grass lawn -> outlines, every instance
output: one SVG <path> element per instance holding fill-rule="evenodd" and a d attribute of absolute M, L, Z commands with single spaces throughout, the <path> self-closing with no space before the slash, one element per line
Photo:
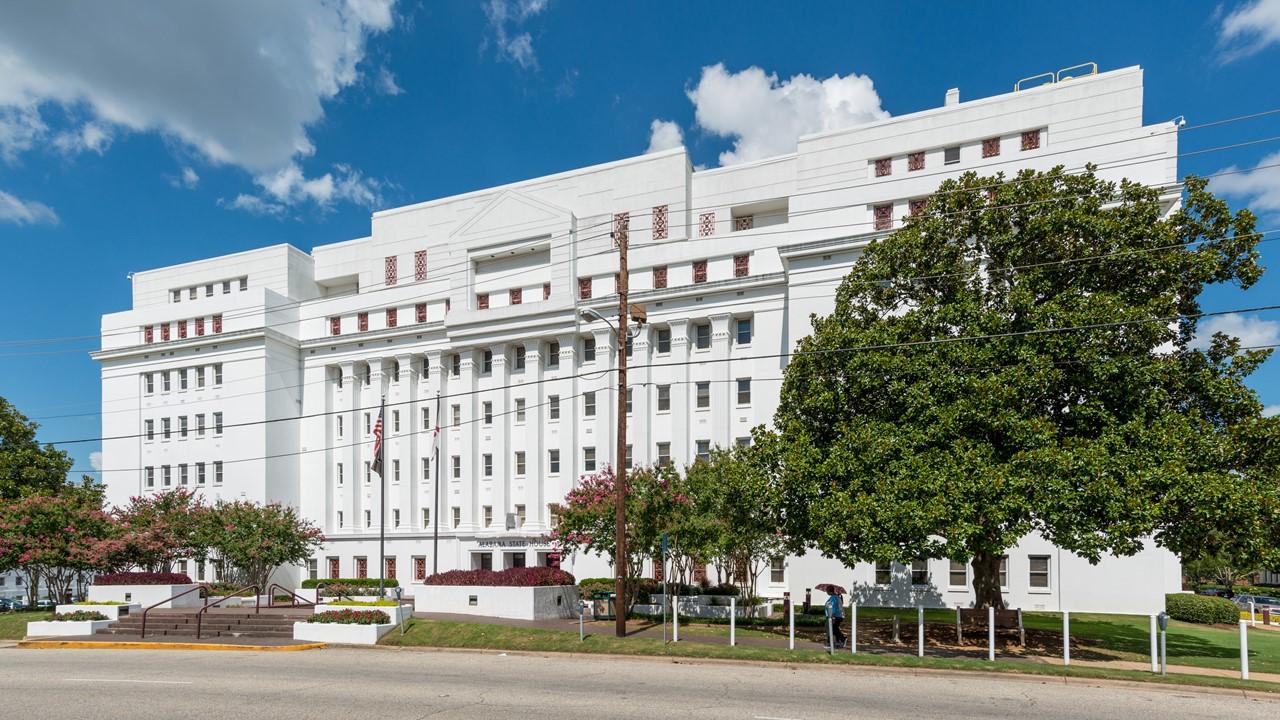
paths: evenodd
<path fill-rule="evenodd" d="M 563 652 L 701 658 L 717 658 L 776 662 L 930 668 L 1080 677 L 1252 689 L 1280 693 L 1280 684 L 1202 676 L 1170 675 L 1165 678 L 1147 672 L 1076 666 L 1065 668 L 1027 661 L 1003 661 L 991 662 L 906 655 L 851 654 L 842 653 L 832 656 L 823 651 L 783 649 L 691 643 L 665 644 L 660 639 L 636 638 L 619 639 L 611 635 L 589 634 L 582 643 L 574 632 L 447 621 L 411 619 L 404 636 L 395 631 L 383 637 L 381 644 L 391 646 L 464 648 L 542 652 Z"/>
<path fill-rule="evenodd" d="M 9 613 L 0 613 L 0 639 L 9 640 L 21 639 L 26 636 L 26 627 L 28 622 L 47 620 L 52 618 L 53 613 L 48 611 L 20 611 Z"/>

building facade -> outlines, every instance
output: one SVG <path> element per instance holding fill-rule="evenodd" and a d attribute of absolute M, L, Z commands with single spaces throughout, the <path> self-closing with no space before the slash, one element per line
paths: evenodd
<path fill-rule="evenodd" d="M 939 108 L 800 139 L 796 153 L 726 168 L 695 171 L 681 148 L 374 213 L 369 236 L 303 251 L 282 245 L 133 274 L 133 308 L 102 318 L 103 475 L 111 502 L 184 485 L 210 497 L 293 504 L 322 528 L 328 541 L 306 567 L 283 571 L 318 577 L 378 576 L 378 566 L 409 585 L 437 569 L 508 567 L 552 562 L 550 505 L 559 502 L 580 475 L 603 467 L 615 457 L 616 357 L 629 351 L 628 456 L 633 464 L 687 463 L 715 447 L 747 441 L 752 427 L 771 422 L 787 354 L 810 329 L 809 315 L 831 311 L 835 288 L 869 241 L 895 229 L 946 177 L 1097 164 L 1101 175 L 1165 188 L 1170 211 L 1178 205 L 1176 125 L 1142 123 L 1142 71 L 1135 66 L 965 103 L 952 90 Z M 1093 566 L 1033 535 L 1009 552 L 1006 575 L 1010 605 L 1035 609 L 1154 611 L 1180 582 L 1177 559 L 1157 549 Z M 818 557 L 781 558 L 758 579 L 761 595 L 799 594 L 819 581 L 850 583 L 865 601 L 962 606 L 972 601 L 968 570 L 944 560 L 851 569 Z M 617 311 L 615 235 L 630 239 L 630 302 L 644 304 L 649 318 L 629 349 L 619 348 L 607 324 L 584 317 L 584 310 Z M 382 518 L 371 434 L 384 406 L 387 512 Z M 579 577 L 610 574 L 604 560 L 582 556 L 561 559 Z M 387 556 L 378 558 L 378 534 L 385 523 Z"/>

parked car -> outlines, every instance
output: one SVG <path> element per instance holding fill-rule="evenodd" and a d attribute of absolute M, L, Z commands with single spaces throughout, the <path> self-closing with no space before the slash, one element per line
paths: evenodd
<path fill-rule="evenodd" d="M 34 607 L 40 610 L 52 610 L 56 608 L 57 603 L 52 600 L 46 599 L 37 601 Z"/>
<path fill-rule="evenodd" d="M 1240 594 L 1235 596 L 1234 600 L 1237 606 L 1244 610 L 1248 610 L 1252 601 L 1255 610 L 1260 611 L 1265 608 L 1268 608 L 1274 612 L 1280 612 L 1280 598 L 1270 596 L 1247 594 Z"/>
<path fill-rule="evenodd" d="M 25 607 L 25 603 L 21 599 L 15 598 L 0 598 L 0 612 L 12 612 L 23 609 Z"/>
<path fill-rule="evenodd" d="M 1198 594 L 1207 596 L 1224 597 L 1229 598 L 1233 596 L 1229 590 L 1218 588 L 1203 588 L 1198 591 Z"/>

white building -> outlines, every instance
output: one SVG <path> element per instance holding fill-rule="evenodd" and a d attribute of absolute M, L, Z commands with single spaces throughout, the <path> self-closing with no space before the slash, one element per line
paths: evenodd
<path fill-rule="evenodd" d="M 649 319 L 631 350 L 629 448 L 634 463 L 689 462 L 709 448 L 740 442 L 774 414 L 786 354 L 810 328 L 809 314 L 830 312 L 834 289 L 867 242 L 891 229 L 944 179 L 969 170 L 986 173 L 1098 163 L 1103 176 L 1168 187 L 1168 207 L 1177 205 L 1176 127 L 1142 123 L 1142 71 L 1133 67 L 964 103 L 953 90 L 939 108 L 800 139 L 796 153 L 726 168 L 695 171 L 681 148 L 374 213 L 370 236 L 317 247 L 310 254 L 284 244 L 135 274 L 132 309 L 104 316 L 102 326 L 103 472 L 111 502 L 176 486 L 200 488 L 207 496 L 293 503 L 322 527 L 329 541 L 302 573 L 320 577 L 378 575 L 379 482 L 369 469 L 380 396 L 387 397 L 387 570 L 409 584 L 433 569 L 433 533 L 439 532 L 439 570 L 547 563 L 548 505 L 560 501 L 580 474 L 601 467 L 615 455 L 614 339 L 604 323 L 583 320 L 582 311 L 615 309 L 613 230 L 629 233 L 631 301 L 645 305 Z M 1170 554 L 1154 549 L 1094 566 L 1030 536 L 1008 553 L 1008 602 L 1026 608 L 1152 612 L 1179 586 L 1179 564 Z M 971 602 L 967 571 L 935 559 L 914 567 L 846 567 L 808 556 L 786 560 L 760 578 L 761 594 L 776 596 L 824 581 L 853 584 L 867 601 L 961 605 Z M 564 563 L 580 577 L 610 574 L 603 560 L 577 557 Z M 442 425 L 437 507 L 432 428 Z"/>

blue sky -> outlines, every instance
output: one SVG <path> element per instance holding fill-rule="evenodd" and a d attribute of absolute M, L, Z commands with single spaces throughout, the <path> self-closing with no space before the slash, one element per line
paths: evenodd
<path fill-rule="evenodd" d="M 1147 123 L 1183 115 L 1193 124 L 1280 107 L 1280 0 L 1213 3 L 1128 3 L 814 2 L 595 3 L 566 0 L 492 0 L 482 3 L 281 0 L 213 3 L 198 9 L 182 4 L 103 2 L 10 3 L 0 6 L 0 245 L 6 271 L 0 289 L 0 393 L 41 422 L 45 441 L 99 435 L 98 368 L 86 353 L 95 347 L 100 315 L 130 306 L 126 273 L 284 241 L 305 248 L 368 234 L 370 211 L 642 153 L 680 136 L 697 163 L 708 166 L 787 150 L 800 132 L 886 113 L 897 115 L 940 105 L 949 86 L 969 99 L 1008 91 L 1016 79 L 1092 59 L 1104 69 L 1144 66 Z M 1262 168 L 1229 176 L 1215 185 L 1235 204 L 1255 207 L 1263 230 L 1280 227 L 1280 171 Z M 1280 135 L 1280 114 L 1186 133 L 1179 139 L 1184 152 Z M 1180 171 L 1202 174 L 1280 162 L 1280 141 L 1184 158 Z M 1211 311 L 1269 304 L 1280 298 L 1280 267 L 1248 292 L 1215 287 L 1204 300 Z M 1254 342 L 1280 342 L 1280 312 L 1220 321 Z M 1280 408 L 1280 360 L 1272 360 L 1253 380 L 1265 404 Z M 80 468 L 90 468 L 93 444 L 67 446 Z M 1261 244 L 1265 264 L 1277 266 L 1279 240 Z M 851 98 L 843 113 L 832 113 L 821 101 L 837 96 Z"/>

